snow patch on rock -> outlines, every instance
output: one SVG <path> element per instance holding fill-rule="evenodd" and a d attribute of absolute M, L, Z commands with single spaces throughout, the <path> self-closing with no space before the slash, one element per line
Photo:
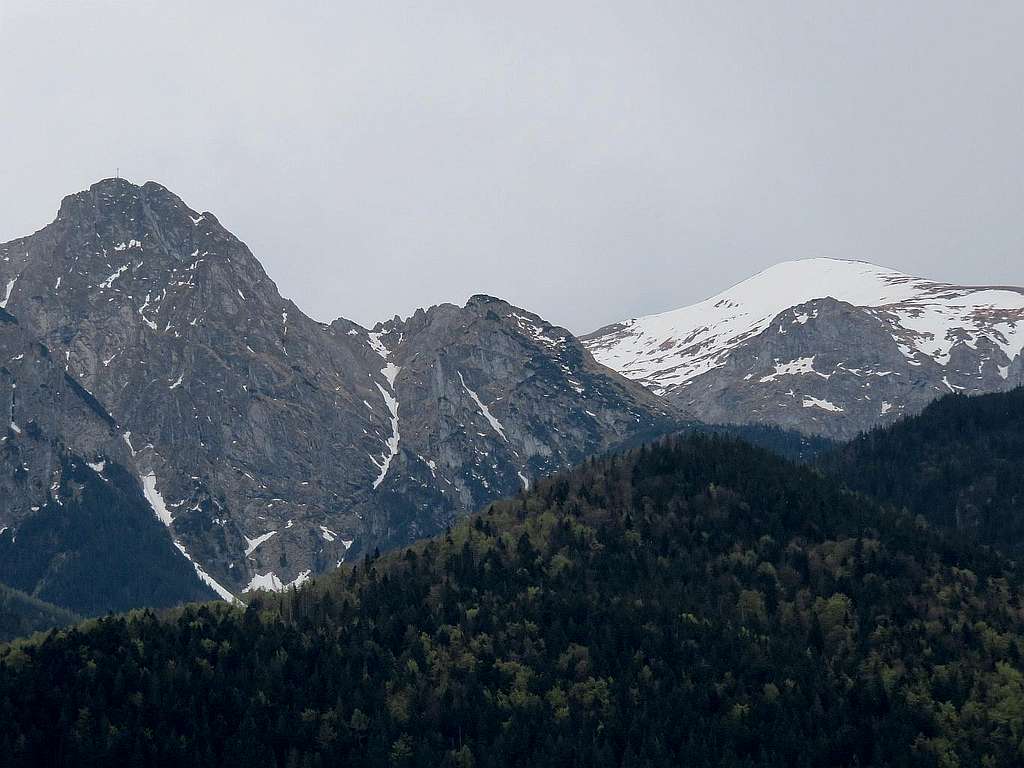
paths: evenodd
<path fill-rule="evenodd" d="M 173 521 L 172 516 L 161 494 L 157 489 L 157 478 L 154 471 L 151 470 L 140 477 L 142 484 L 144 494 L 146 498 L 158 519 L 166 526 L 170 527 Z"/>
<path fill-rule="evenodd" d="M 266 533 L 260 535 L 254 538 L 245 537 L 247 547 L 245 553 L 246 557 L 250 556 L 260 545 L 274 536 L 277 532 L 275 529 Z"/>
<path fill-rule="evenodd" d="M 387 382 L 390 391 L 380 384 L 375 382 L 377 387 L 381 394 L 390 415 L 391 427 L 391 434 L 386 441 L 387 450 L 379 460 L 371 455 L 370 459 L 380 472 L 373 482 L 372 488 L 377 489 L 385 478 L 393 460 L 398 454 L 400 438 L 399 423 L 399 403 L 396 396 L 395 383 L 400 368 L 388 360 L 391 353 L 381 341 L 382 332 L 369 332 L 368 337 L 370 347 L 386 362 L 380 372 Z"/>
<path fill-rule="evenodd" d="M 827 400 L 817 398 L 812 396 L 804 395 L 803 397 L 802 406 L 805 408 L 810 408 L 812 407 L 831 412 L 843 412 L 844 409 Z"/>
<path fill-rule="evenodd" d="M 6 309 L 14 287 L 19 278 L 16 276 L 7 282 L 5 290 L 5 294 L 3 299 L 0 303 L 0 309 Z"/>
<path fill-rule="evenodd" d="M 467 385 L 461 372 L 458 372 L 459 379 L 464 389 L 468 393 L 480 412 L 490 425 L 493 430 L 504 440 L 508 443 L 508 438 L 505 433 L 504 428 L 500 421 L 494 417 L 487 406 L 483 404 L 476 392 Z"/>

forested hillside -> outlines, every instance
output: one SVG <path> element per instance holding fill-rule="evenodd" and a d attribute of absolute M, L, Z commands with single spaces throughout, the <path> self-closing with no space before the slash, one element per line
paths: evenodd
<path fill-rule="evenodd" d="M 824 437 L 807 434 L 769 424 L 742 424 L 702 425 L 695 426 L 695 431 L 704 434 L 715 434 L 733 437 L 758 447 L 766 449 L 779 456 L 798 462 L 808 462 L 836 448 L 836 443 Z"/>
<path fill-rule="evenodd" d="M 0 651 L 0 751 L 11 765 L 240 766 L 699 766 L 1012 765 L 1021 760 L 1024 729 L 1023 616 L 1017 577 L 994 557 L 845 491 L 814 470 L 796 467 L 759 449 L 720 438 L 695 437 L 600 460 L 539 484 L 530 494 L 494 505 L 440 538 L 344 568 L 287 596 L 264 596 L 242 609 L 221 604 L 189 607 L 162 618 L 150 612 L 104 619 Z"/>
<path fill-rule="evenodd" d="M 694 421 L 681 423 L 671 427 L 643 432 L 613 446 L 606 454 L 627 452 L 669 437 L 682 438 L 694 435 L 715 435 L 733 438 L 766 450 L 776 455 L 798 463 L 807 463 L 835 450 L 839 445 L 829 439 L 782 428 L 768 424 L 708 424 Z"/>
<path fill-rule="evenodd" d="M 955 529 L 959 533 L 1019 556 L 1024 546 L 1024 387 L 1007 392 L 971 397 L 951 394 L 927 407 L 919 416 L 905 419 L 887 428 L 871 431 L 821 459 L 823 468 L 852 487 L 926 517 L 930 523 Z"/>
<path fill-rule="evenodd" d="M 0 584 L 0 642 L 4 642 L 42 630 L 68 625 L 81 620 L 78 616 L 54 605 L 38 600 L 24 593 Z"/>

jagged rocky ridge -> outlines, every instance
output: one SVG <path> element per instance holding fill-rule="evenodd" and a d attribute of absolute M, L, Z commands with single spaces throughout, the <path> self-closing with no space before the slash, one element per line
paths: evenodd
<path fill-rule="evenodd" d="M 600 362 L 641 383 L 705 422 L 766 423 L 845 440 L 864 430 L 916 412 L 937 397 L 950 392 L 974 394 L 1010 389 L 1024 381 L 1024 289 L 1008 287 L 965 287 L 933 282 L 862 262 L 814 259 L 781 263 L 712 298 L 689 307 L 608 326 L 582 338 L 585 345 Z"/>
<path fill-rule="evenodd" d="M 310 319 L 280 294 L 251 252 L 211 214 L 196 212 L 159 184 L 109 179 L 64 200 L 56 221 L 31 236 L 0 245 L 0 287 L 4 306 L 59 363 L 63 380 L 109 414 L 108 440 L 88 445 L 89 460 L 115 462 L 135 473 L 150 505 L 180 547 L 220 586 L 236 594 L 257 587 L 280 588 L 337 566 L 346 556 L 437 532 L 463 514 L 528 485 L 532 478 L 569 465 L 639 433 L 665 431 L 678 420 L 675 411 L 639 386 L 598 365 L 570 333 L 495 298 L 476 296 L 463 308 L 445 305 L 368 329 L 341 318 L 328 326 Z M 39 501 L 20 491 L 0 511 L 0 526 L 16 527 Z"/>
<path fill-rule="evenodd" d="M 448 304 L 418 311 L 405 322 L 397 318 L 364 334 L 369 344 L 377 352 L 387 386 L 381 387 L 385 409 L 383 416 L 397 425 L 398 443 L 390 442 L 377 462 L 379 488 L 389 512 L 386 528 L 380 527 L 376 537 L 395 544 L 436 531 L 462 510 L 472 510 L 491 499 L 528 489 L 532 479 L 578 463 L 581 459 L 631 435 L 675 423 L 668 408 L 651 394 L 598 366 L 568 330 L 548 324 L 539 317 L 493 297 L 477 295 L 462 308 Z M 364 333 L 339 320 L 332 328 L 359 337 Z"/>

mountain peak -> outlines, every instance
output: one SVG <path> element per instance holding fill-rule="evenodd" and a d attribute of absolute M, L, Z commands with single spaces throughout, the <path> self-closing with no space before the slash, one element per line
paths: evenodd
<path fill-rule="evenodd" d="M 128 192 L 133 193 L 145 192 L 150 193 L 172 194 L 168 188 L 158 182 L 150 180 L 141 184 L 137 184 L 127 179 L 118 176 L 101 179 L 90 185 L 88 189 L 76 194 L 92 193 L 97 194 L 120 193 Z"/>
<path fill-rule="evenodd" d="M 197 213 L 162 185 L 107 178 L 64 200 L 59 218 L 36 234 L 0 247 L 0 298 L 31 334 L 39 336 L 72 379 L 93 394 L 123 427 L 135 471 L 153 507 L 177 544 L 220 584 L 236 591 L 297 583 L 368 547 L 406 542 L 496 498 L 526 488 L 533 478 L 567 466 L 636 435 L 674 425 L 664 406 L 643 389 L 596 365 L 570 333 L 493 296 L 475 295 L 462 307 L 444 304 L 377 324 L 372 330 L 343 319 L 323 327 L 282 297 L 248 248 L 207 213 Z"/>
<path fill-rule="evenodd" d="M 508 304 L 505 300 L 499 298 L 488 294 L 474 294 L 467 300 L 467 306 L 478 304 L 489 304 L 493 303 Z"/>
<path fill-rule="evenodd" d="M 107 178 L 94 183 L 88 189 L 63 197 L 56 222 L 77 222 L 90 225 L 103 221 L 118 221 L 121 227 L 136 230 L 136 234 L 145 227 L 180 228 L 184 231 L 203 222 L 212 225 L 220 224 L 210 213 L 199 214 L 184 203 L 182 199 L 157 182 L 147 181 L 141 186 L 122 178 Z"/>
<path fill-rule="evenodd" d="M 780 262 L 708 299 L 686 307 L 610 325 L 583 338 L 596 360 L 668 397 L 678 405 L 703 411 L 704 417 L 722 420 L 774 420 L 787 426 L 842 437 L 923 406 L 932 397 L 951 390 L 977 392 L 1003 387 L 1019 373 L 1024 345 L 1024 288 L 958 286 L 924 279 L 864 261 L 816 258 Z M 884 397 L 876 375 L 901 383 Z M 821 368 L 826 358 L 845 372 Z M 847 374 L 860 380 L 838 385 Z"/>
<path fill-rule="evenodd" d="M 89 191 L 94 192 L 101 193 L 108 190 L 115 190 L 126 189 L 137 190 L 141 187 L 124 178 L 118 176 L 116 177 L 110 177 L 102 179 L 89 186 Z"/>

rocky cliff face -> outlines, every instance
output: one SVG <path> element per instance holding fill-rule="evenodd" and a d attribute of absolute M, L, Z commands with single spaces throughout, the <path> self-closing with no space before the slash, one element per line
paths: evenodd
<path fill-rule="evenodd" d="M 0 460 L 5 466 L 0 478 L 0 527 L 15 527 L 31 513 L 32 507 L 40 507 L 53 496 L 52 489 L 60 484 L 60 466 L 63 455 L 68 451 L 93 460 L 100 456 L 127 463 L 127 450 L 112 418 L 101 404 L 64 371 L 63 367 L 47 347 L 27 332 L 13 315 L 0 308 L 0 404 L 2 419 Z"/>
<path fill-rule="evenodd" d="M 0 580 L 35 596 L 89 615 L 144 606 L 168 606 L 184 600 L 207 599 L 213 596 L 193 566 L 173 544 L 145 497 L 122 433 L 106 409 L 65 370 L 63 360 L 29 334 L 12 314 L 0 309 L 0 394 L 4 423 L 0 445 Z"/>
<path fill-rule="evenodd" d="M 672 421 L 671 408 L 593 360 L 571 335 L 505 303 L 477 296 L 464 308 L 442 306 L 368 330 L 343 319 L 326 326 L 310 319 L 280 294 L 250 251 L 209 213 L 196 212 L 160 185 L 107 180 L 64 200 L 56 221 L 33 235 L 0 246 L 0 290 L 24 330 L 48 347 L 73 382 L 91 393 L 116 423 L 127 458 L 152 505 L 184 550 L 232 592 L 297 583 L 361 551 L 433 533 L 458 516 L 527 484 L 530 477 L 564 466 L 642 430 Z"/>
<path fill-rule="evenodd" d="M 1024 289 L 963 287 L 930 282 L 864 263 L 816 259 L 779 265 L 705 302 L 679 310 L 617 324 L 584 337 L 584 342 L 598 360 L 641 383 L 706 422 L 773 424 L 843 440 L 872 427 L 918 411 L 938 395 L 954 391 L 972 394 L 1008 389 L 1024 381 Z"/>
<path fill-rule="evenodd" d="M 123 428 L 141 478 L 148 478 L 163 514 L 188 551 L 236 591 L 272 569 L 297 576 L 343 556 L 345 546 L 322 537 L 314 509 L 322 515 L 361 503 L 347 483 L 369 479 L 370 469 L 362 459 L 377 436 L 361 402 L 375 392 L 359 361 L 367 354 L 347 337 L 333 337 L 281 297 L 252 254 L 209 214 L 196 213 L 158 184 L 137 186 L 111 179 L 63 200 L 57 220 L 33 236 L 0 247 L 0 260 L 13 287 L 8 301 L 21 320 L 64 360 L 69 374 L 97 397 Z M 257 553 L 254 543 L 272 531 L 288 531 Z"/>
<path fill-rule="evenodd" d="M 386 406 L 367 405 L 378 417 L 395 422 L 398 443 L 386 445 L 379 459 L 379 492 L 389 499 L 388 526 L 377 533 L 386 540 L 404 540 L 438 530 L 463 510 L 477 509 L 491 500 L 529 488 L 532 479 L 572 465 L 636 433 L 666 428 L 675 423 L 672 409 L 641 388 L 599 366 L 569 332 L 496 298 L 474 295 L 464 308 L 446 304 L 380 325 L 365 335 L 389 384 L 382 388 Z"/>

